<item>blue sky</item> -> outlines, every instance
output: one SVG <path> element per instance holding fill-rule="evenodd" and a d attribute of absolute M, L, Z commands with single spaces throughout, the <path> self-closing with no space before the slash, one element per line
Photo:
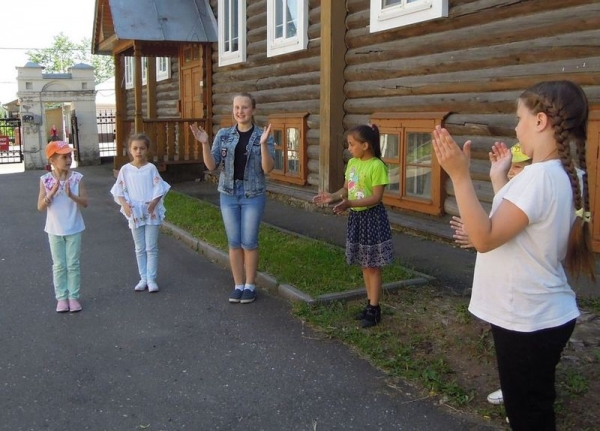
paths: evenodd
<path fill-rule="evenodd" d="M 62 32 L 72 41 L 79 42 L 85 37 L 92 38 L 95 0 L 18 0 L 5 5 L 2 11 L 2 23 L 3 35 L 0 39 L 0 103 L 4 104 L 16 99 L 17 85 L 16 78 L 17 74 L 16 67 L 22 67 L 27 61 L 26 50 L 50 47 L 55 36 Z"/>

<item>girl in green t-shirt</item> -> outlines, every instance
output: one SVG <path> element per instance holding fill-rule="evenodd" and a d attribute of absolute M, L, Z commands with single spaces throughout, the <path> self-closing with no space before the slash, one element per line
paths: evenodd
<path fill-rule="evenodd" d="M 333 208 L 334 213 L 339 214 L 349 208 L 346 245 L 346 259 L 348 264 L 356 264 L 361 266 L 367 295 L 367 305 L 357 316 L 363 328 L 377 325 L 381 320 L 381 309 L 379 303 L 382 291 L 381 267 L 393 261 L 393 247 L 390 224 L 382 200 L 385 186 L 389 183 L 387 165 L 381 160 L 380 135 L 377 125 L 359 125 L 350 130 L 347 137 L 349 151 L 353 157 L 347 164 L 344 186 L 335 193 L 322 192 L 313 198 L 314 203 L 328 203 L 340 200 Z"/>

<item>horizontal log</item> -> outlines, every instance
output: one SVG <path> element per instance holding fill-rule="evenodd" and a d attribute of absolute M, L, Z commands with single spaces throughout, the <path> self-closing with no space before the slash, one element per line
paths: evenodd
<path fill-rule="evenodd" d="M 508 114 L 515 111 L 515 102 L 525 87 L 516 91 L 504 91 L 472 94 L 466 93 L 410 96 L 374 97 L 355 99 L 348 99 L 344 106 L 347 114 L 371 114 L 375 112 L 439 112 L 448 111 L 462 113 L 494 114 L 499 113 Z M 598 104 L 600 100 L 600 84 L 591 86 L 583 86 L 591 104 Z M 539 82 L 539 77 L 530 83 Z M 562 79 L 567 78 L 563 75 Z"/>
<path fill-rule="evenodd" d="M 482 202 L 490 203 L 493 201 L 494 193 L 492 185 L 490 181 L 474 180 L 473 183 L 478 199 Z M 452 181 L 447 181 L 444 188 L 447 195 L 451 196 L 455 196 L 455 192 L 454 190 Z"/>
<path fill-rule="evenodd" d="M 456 216 L 461 216 L 458 209 L 458 205 L 455 197 L 449 196 L 444 200 L 444 209 L 445 213 Z M 489 214 L 491 210 L 491 204 L 483 202 L 481 204 L 486 213 Z"/>
<path fill-rule="evenodd" d="M 238 67 L 239 70 L 233 72 L 227 68 L 218 68 L 213 75 L 213 85 L 224 83 L 236 82 L 240 80 L 250 81 L 257 80 L 267 77 L 276 75 L 278 76 L 301 75 L 308 72 L 320 71 L 320 60 L 319 55 L 320 51 L 312 49 L 305 53 L 306 57 L 302 62 L 302 67 L 300 68 L 293 58 L 285 62 L 281 62 L 274 64 L 260 64 L 245 68 Z"/>
<path fill-rule="evenodd" d="M 363 10 L 348 16 L 346 22 L 348 29 L 346 39 L 347 47 L 351 49 L 400 40 L 410 42 L 411 38 L 428 38 L 432 44 L 429 49 L 435 49 L 439 52 L 452 50 L 456 45 L 468 48 L 476 46 L 495 45 L 520 40 L 533 39 L 551 34 L 569 33 L 576 30 L 593 29 L 598 28 L 599 5 L 588 0 L 570 0 L 572 1 L 550 2 L 519 2 L 509 7 L 496 7 L 494 2 L 473 2 L 478 4 L 487 6 L 474 13 L 470 11 L 464 15 L 458 15 L 452 6 L 449 11 L 449 18 L 422 22 L 382 32 L 370 33 L 369 22 L 369 9 Z M 473 37 L 473 27 L 477 27 L 477 37 Z M 435 42 L 430 38 L 437 38 Z"/>
<path fill-rule="evenodd" d="M 216 94 L 236 92 L 243 88 L 246 89 L 251 88 L 250 92 L 271 90 L 272 89 L 290 88 L 294 89 L 300 86 L 307 85 L 319 85 L 320 81 L 320 72 L 316 71 L 302 74 L 277 76 L 269 76 L 252 81 L 231 82 L 215 84 L 213 86 L 213 92 Z"/>
<path fill-rule="evenodd" d="M 395 68 L 393 64 L 374 66 L 360 74 L 354 74 L 351 67 L 347 68 L 345 75 L 348 82 L 345 87 L 346 94 L 350 98 L 413 95 L 443 93 L 470 93 L 515 90 L 523 89 L 527 86 L 526 79 L 533 83 L 539 81 L 541 75 L 546 79 L 564 79 L 571 75 L 577 75 L 577 80 L 584 85 L 600 85 L 600 56 L 589 57 L 514 66 L 498 67 L 475 70 L 463 70 L 459 72 L 439 73 L 427 75 L 411 76 L 389 79 L 394 73 Z"/>

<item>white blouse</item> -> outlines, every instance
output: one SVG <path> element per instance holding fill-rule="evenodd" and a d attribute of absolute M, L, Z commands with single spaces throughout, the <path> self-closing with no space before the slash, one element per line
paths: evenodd
<path fill-rule="evenodd" d="M 163 180 L 154 164 L 148 163 L 138 169 L 130 163 L 123 166 L 120 170 L 116 182 L 111 190 L 114 200 L 120 205 L 119 197 L 123 197 L 132 209 L 132 217 L 127 217 L 122 207 L 120 212 L 127 218 L 129 226 L 132 229 L 145 225 L 160 225 L 165 217 L 166 210 L 164 206 L 164 197 L 170 188 L 170 185 Z M 147 209 L 151 201 L 158 197 L 162 197 L 151 215 Z"/>
<path fill-rule="evenodd" d="M 61 236 L 71 235 L 82 232 L 85 228 L 83 218 L 78 204 L 68 197 L 64 190 L 67 180 L 71 191 L 74 195 L 79 195 L 79 185 L 84 175 L 71 170 L 68 179 L 64 181 L 59 181 L 59 186 L 50 205 L 47 208 L 45 231 L 49 234 Z M 58 181 L 53 175 L 51 171 L 41 176 L 41 181 L 43 185 L 47 196 Z"/>

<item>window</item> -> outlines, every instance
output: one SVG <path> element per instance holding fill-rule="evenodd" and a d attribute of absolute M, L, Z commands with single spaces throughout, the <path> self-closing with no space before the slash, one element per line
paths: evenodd
<path fill-rule="evenodd" d="M 132 57 L 125 57 L 125 89 L 129 89 L 133 88 L 133 74 L 134 62 L 133 64 L 134 58 Z"/>
<path fill-rule="evenodd" d="M 168 79 L 170 78 L 170 57 L 161 57 L 156 59 L 156 82 Z M 125 57 L 125 79 L 126 89 L 130 89 L 134 87 L 134 57 Z M 142 65 L 142 85 L 146 85 L 147 81 L 147 76 L 148 60 L 146 57 L 142 57 L 141 61 Z"/>
<path fill-rule="evenodd" d="M 308 0 L 268 0 L 267 5 L 267 57 L 269 57 L 301 50 L 306 49 L 308 44 Z"/>
<path fill-rule="evenodd" d="M 157 60 L 156 70 L 157 76 L 157 81 L 167 80 L 171 77 L 170 58 L 168 57 L 158 57 Z"/>
<path fill-rule="evenodd" d="M 218 0 L 218 18 L 219 40 L 218 44 L 219 48 L 219 66 L 224 66 L 244 62 L 246 61 L 246 0 Z"/>
<path fill-rule="evenodd" d="M 307 175 L 306 138 L 306 121 L 307 113 L 287 113 L 269 116 L 269 121 L 272 126 L 272 131 L 275 143 L 275 165 L 270 174 L 270 178 L 299 185 L 305 185 Z"/>
<path fill-rule="evenodd" d="M 433 153 L 431 133 L 436 125 L 441 125 L 445 114 L 439 113 L 427 113 L 385 114 L 373 114 L 371 121 L 379 127 L 381 135 L 380 139 L 382 159 L 388 167 L 390 181 L 384 192 L 384 203 L 393 206 L 436 215 L 441 214 L 443 209 L 442 194 L 442 172 Z"/>
<path fill-rule="evenodd" d="M 448 0 L 371 0 L 370 17 L 370 33 L 404 26 L 434 19 L 448 16 Z"/>

